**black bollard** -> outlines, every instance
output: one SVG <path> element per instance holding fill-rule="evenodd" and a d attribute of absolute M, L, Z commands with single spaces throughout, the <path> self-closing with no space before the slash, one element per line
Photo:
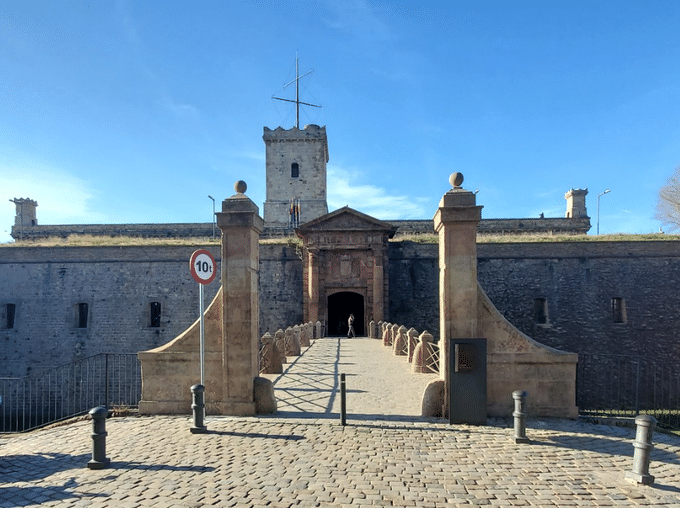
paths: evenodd
<path fill-rule="evenodd" d="M 105 421 L 109 411 L 104 407 L 100 406 L 88 411 L 93 423 L 92 434 L 93 445 L 92 450 L 92 458 L 87 464 L 88 469 L 103 469 L 109 467 L 110 463 L 110 459 L 106 457 L 106 439 L 107 433 L 105 429 Z"/>
<path fill-rule="evenodd" d="M 346 427 L 346 385 L 345 374 L 341 372 L 341 425 Z"/>
<path fill-rule="evenodd" d="M 526 423 L 525 400 L 528 394 L 526 391 L 518 390 L 512 393 L 512 395 L 515 402 L 515 409 L 513 413 L 514 421 L 514 438 L 515 443 L 526 443 L 530 442 L 526 435 Z"/>
<path fill-rule="evenodd" d="M 654 481 L 654 476 L 649 474 L 649 469 L 650 455 L 653 448 L 652 439 L 654 428 L 657 422 L 656 419 L 648 415 L 640 415 L 635 418 L 636 428 L 636 437 L 633 446 L 635 447 L 633 463 L 633 471 L 626 473 L 626 479 L 632 482 L 645 485 L 651 485 Z"/>
<path fill-rule="evenodd" d="M 208 432 L 204 424 L 205 410 L 204 396 L 205 388 L 202 384 L 198 384 L 191 387 L 192 396 L 193 424 L 190 430 L 193 434 Z"/>

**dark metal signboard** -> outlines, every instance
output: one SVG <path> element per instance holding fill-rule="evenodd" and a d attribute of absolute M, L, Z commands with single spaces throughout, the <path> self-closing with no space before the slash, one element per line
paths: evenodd
<path fill-rule="evenodd" d="M 462 424 L 485 425 L 487 421 L 487 339 L 449 339 L 449 391 L 449 424 Z"/>

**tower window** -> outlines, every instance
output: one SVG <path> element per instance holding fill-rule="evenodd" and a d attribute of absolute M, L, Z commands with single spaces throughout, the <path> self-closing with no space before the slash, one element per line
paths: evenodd
<path fill-rule="evenodd" d="M 623 298 L 615 297 L 611 301 L 612 317 L 613 323 L 625 323 L 626 321 L 625 302 Z"/>
<path fill-rule="evenodd" d="M 150 327 L 159 328 L 161 325 L 161 306 L 160 302 L 150 302 Z"/>
<path fill-rule="evenodd" d="M 548 324 L 548 315 L 547 300 L 544 298 L 535 298 L 534 301 L 534 323 L 539 324 Z"/>
<path fill-rule="evenodd" d="M 291 177 L 294 178 L 298 178 L 299 176 L 299 164 L 297 163 L 292 163 L 291 166 Z"/>
<path fill-rule="evenodd" d="M 88 324 L 88 303 L 78 303 L 77 306 L 78 313 L 77 318 L 77 328 L 87 328 Z"/>
<path fill-rule="evenodd" d="M 3 306 L 2 324 L 4 329 L 13 329 L 15 324 L 16 304 L 8 303 Z"/>

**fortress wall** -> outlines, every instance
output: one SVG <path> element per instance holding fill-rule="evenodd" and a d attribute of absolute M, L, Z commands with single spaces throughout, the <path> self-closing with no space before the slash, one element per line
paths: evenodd
<path fill-rule="evenodd" d="M 415 328 L 420 333 L 425 330 L 429 331 L 437 340 L 439 331 L 439 295 L 438 291 L 439 277 L 438 244 L 419 244 L 411 242 L 390 242 L 389 247 L 389 304 L 388 321 Z"/>
<path fill-rule="evenodd" d="M 213 234 L 213 223 L 171 223 L 167 224 L 95 224 L 73 225 L 41 225 L 19 228 L 13 225 L 12 236 L 17 240 L 22 234 L 24 239 L 37 239 L 51 237 L 60 237 L 65 238 L 71 235 L 118 236 L 176 238 L 211 238 Z M 215 225 L 215 238 L 220 238 L 220 230 Z"/>
<path fill-rule="evenodd" d="M 0 330 L 0 376 L 21 376 L 30 372 L 71 362 L 78 359 L 100 353 L 131 353 L 156 347 L 172 339 L 198 317 L 198 285 L 189 274 L 188 261 L 195 247 L 114 247 L 0 248 L 0 307 L 9 302 L 16 305 L 15 328 Z M 154 301 L 161 303 L 161 322 L 158 328 L 150 327 L 149 303 Z M 88 304 L 88 322 L 86 328 L 78 328 L 78 303 Z M 206 300 L 212 299 L 220 284 L 211 284 L 206 291 Z M 214 254 L 219 254 L 219 247 L 209 247 Z"/>
<path fill-rule="evenodd" d="M 181 223 L 151 224 L 100 224 L 78 225 L 25 225 L 21 228 L 12 226 L 12 236 L 17 240 L 21 235 L 25 239 L 37 239 L 51 237 L 60 237 L 65 238 L 72 235 L 115 236 L 126 236 L 152 238 L 210 238 L 213 234 L 213 223 Z M 478 225 L 478 233 L 482 235 L 529 234 L 549 234 L 570 235 L 587 233 L 591 227 L 589 218 L 526 218 L 524 219 L 482 219 Z M 265 227 L 262 238 L 275 238 L 292 234 L 288 227 L 288 219 L 289 199 L 282 197 L 277 201 L 272 200 L 265 203 L 265 208 L 279 218 Z M 387 222 L 398 228 L 397 235 L 434 234 L 433 220 L 395 220 Z M 325 212 L 327 206 L 324 198 L 304 200 L 303 217 L 314 217 Z M 303 178 L 306 184 L 324 188 L 320 183 L 308 182 Z M 280 184 L 275 184 L 273 189 L 288 188 Z M 216 239 L 220 237 L 220 230 L 215 228 Z M 279 174 L 278 178 L 289 178 Z"/>
<path fill-rule="evenodd" d="M 679 334 L 680 324 L 680 242 L 674 241 L 634 242 L 478 243 L 478 279 L 491 301 L 506 318 L 521 331 L 541 343 L 561 350 L 589 354 L 636 354 L 680 362 Z M 425 328 L 438 338 L 438 246 L 393 241 L 390 245 L 390 319 L 421 330 Z M 535 323 L 534 302 L 536 298 L 545 298 L 548 312 L 546 325 Z M 614 297 L 623 299 L 625 308 L 625 322 L 615 324 L 612 313 L 612 301 Z"/>
<path fill-rule="evenodd" d="M 9 302 L 16 305 L 15 327 L 9 330 L 0 328 L 0 376 L 21 376 L 28 372 L 65 363 L 101 352 L 135 352 L 163 345 L 185 330 L 198 316 L 198 284 L 189 276 L 188 263 L 192 251 L 206 246 L 127 247 L 0 247 L 0 309 Z M 478 279 L 492 302 L 511 323 L 539 342 L 565 351 L 591 353 L 631 353 L 680 360 L 677 331 L 680 327 L 680 241 L 652 242 L 589 242 L 478 244 Z M 429 331 L 438 338 L 438 245 L 391 241 L 390 245 L 389 320 Z M 281 325 L 302 322 L 302 264 L 294 249 L 285 245 L 260 245 L 260 332 L 273 331 Z M 612 323 L 611 297 L 624 298 L 626 323 Z M 534 298 L 546 298 L 549 323 L 534 323 Z M 161 328 L 149 328 L 149 302 L 158 300 L 162 305 Z M 87 329 L 77 329 L 77 303 L 89 303 L 89 320 Z M 216 282 L 206 287 L 206 303 L 214 297 L 220 285 Z M 211 250 L 219 263 L 219 246 L 209 246 Z"/>
<path fill-rule="evenodd" d="M 4 329 L 5 322 L 0 323 L 0 376 L 22 376 L 34 371 L 56 366 L 99 353 L 134 353 L 159 346 L 175 338 L 198 318 L 198 286 L 189 273 L 188 262 L 193 251 L 199 248 L 208 248 L 214 255 L 220 270 L 220 246 L 131 246 L 125 247 L 18 247 L 0 249 L 0 309 L 9 303 L 16 305 L 15 325 L 13 329 Z M 293 248 L 280 245 L 261 245 L 260 328 L 265 331 L 302 321 L 302 265 Z M 161 327 L 151 328 L 149 303 L 153 301 L 161 302 Z M 78 328 L 78 303 L 88 303 L 88 328 Z M 205 288 L 206 307 L 215 295 L 220 285 L 219 278 Z"/>
<path fill-rule="evenodd" d="M 303 273 L 302 262 L 296 253 L 294 248 L 282 245 L 260 244 L 260 292 L 259 296 L 260 308 L 260 336 L 269 331 L 273 337 L 277 329 L 302 323 L 303 319 Z"/>
<path fill-rule="evenodd" d="M 581 353 L 632 354 L 668 361 L 680 362 L 680 350 L 678 346 L 680 319 L 680 245 L 677 241 L 655 242 L 604 242 L 537 244 L 480 244 L 478 250 L 479 281 L 491 300 L 505 317 L 522 331 L 539 342 L 563 350 Z M 548 312 L 547 324 L 534 323 L 533 302 L 534 298 L 546 298 Z M 612 313 L 612 301 L 614 297 L 623 298 L 625 309 L 625 322 L 615 324 Z"/>
<path fill-rule="evenodd" d="M 540 234 L 573 235 L 585 234 L 591 229 L 590 218 L 534 218 L 512 219 L 482 219 L 478 224 L 477 232 L 481 235 L 523 235 Z M 388 222 L 394 226 L 398 227 L 397 235 L 426 234 L 435 234 L 433 220 L 393 220 Z"/>

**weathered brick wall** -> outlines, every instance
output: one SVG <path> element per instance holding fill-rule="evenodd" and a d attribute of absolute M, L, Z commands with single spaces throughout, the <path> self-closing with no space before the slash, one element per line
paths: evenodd
<path fill-rule="evenodd" d="M 631 354 L 657 357 L 661 361 L 671 360 L 680 361 L 678 334 L 680 323 L 680 242 L 663 242 L 587 242 L 532 244 L 479 244 L 478 249 L 478 269 L 480 283 L 499 310 L 518 328 L 540 342 L 559 349 L 583 353 Z M 546 298 L 548 310 L 548 324 L 534 323 L 533 303 L 535 298 Z M 615 323 L 612 314 L 611 300 L 616 297 L 625 299 L 625 323 Z"/>
<path fill-rule="evenodd" d="M 438 258 L 438 244 L 418 244 L 410 242 L 390 242 L 389 247 L 389 280 L 390 288 L 388 321 L 416 329 L 420 333 L 425 330 L 429 332 L 436 338 L 439 332 L 439 311 L 438 288 L 439 273 Z"/>
<path fill-rule="evenodd" d="M 566 235 L 576 235 L 585 234 L 591 229 L 590 218 L 535 218 L 513 219 L 483 219 L 479 222 L 477 231 L 481 235 L 526 235 L 533 234 Z M 435 234 L 433 220 L 429 220 L 398 220 L 386 221 L 398 228 L 397 235 L 423 234 Z"/>
<path fill-rule="evenodd" d="M 104 352 L 131 353 L 156 347 L 173 339 L 198 318 L 198 285 L 189 274 L 188 261 L 193 251 L 199 248 L 208 248 L 214 255 L 220 270 L 220 248 L 211 246 L 7 248 L 0 249 L 0 309 L 9 303 L 16 305 L 14 329 L 3 329 L 5 322 L 0 323 L 0 376 L 21 376 L 30 372 L 71 362 L 81 358 Z M 264 331 L 302 322 L 302 265 L 293 248 L 280 245 L 261 245 L 260 329 Z M 150 328 L 150 302 L 160 302 L 162 315 L 160 328 Z M 78 328 L 78 303 L 88 303 L 88 328 Z M 205 287 L 206 307 L 214 297 L 220 285 L 219 280 Z"/>
<path fill-rule="evenodd" d="M 60 237 L 65 238 L 71 235 L 120 236 L 166 238 L 213 238 L 213 223 L 169 223 L 167 224 L 93 224 L 71 225 L 40 225 L 28 227 L 24 226 L 21 231 L 16 227 L 12 227 L 12 237 L 18 240 L 21 235 L 25 239 L 37 239 L 51 237 Z M 215 227 L 214 231 L 215 237 L 219 239 L 221 234 L 219 228 Z"/>
<path fill-rule="evenodd" d="M 13 302 L 16 306 L 15 328 L 0 330 L 0 348 L 1 376 L 18 376 L 47 367 L 52 367 L 102 352 L 135 352 L 159 346 L 175 337 L 198 317 L 198 285 L 189 275 L 188 260 L 196 247 L 108 247 L 10 248 L 0 249 L 0 305 Z M 161 327 L 150 327 L 149 302 L 161 302 Z M 88 328 L 78 328 L 78 303 L 88 304 Z M 211 300 L 220 284 L 212 284 L 206 287 L 206 301 Z M 211 246 L 210 250 L 219 259 L 219 247 Z"/>
<path fill-rule="evenodd" d="M 268 331 L 273 335 L 277 329 L 301 323 L 303 322 L 303 292 L 302 283 L 303 273 L 301 260 L 293 247 L 281 245 L 273 245 L 261 244 L 260 249 L 260 335 Z"/>
<path fill-rule="evenodd" d="M 560 242 L 551 243 L 478 244 L 478 278 L 482 287 L 499 310 L 513 325 L 539 342 L 562 350 L 587 354 L 629 354 L 656 357 L 664 361 L 680 361 L 680 290 L 680 242 Z M 395 242 L 390 245 L 390 319 L 421 330 L 425 328 L 438 338 L 438 245 L 420 245 L 408 242 Z M 534 301 L 538 298 L 545 298 L 548 309 L 548 323 L 539 325 L 534 319 Z M 612 314 L 612 298 L 622 298 L 625 303 L 625 323 L 615 323 Z"/>
<path fill-rule="evenodd" d="M 12 227 L 12 238 L 35 239 L 51 237 L 60 237 L 65 238 L 71 235 L 118 236 L 126 236 L 152 238 L 211 238 L 213 234 L 213 223 L 169 223 L 167 224 L 122 224 L 44 225 Z M 547 219 L 483 219 L 478 226 L 478 233 L 482 235 L 492 235 L 553 234 L 557 235 L 586 234 L 591 227 L 589 219 L 546 218 Z M 289 199 L 297 194 L 288 195 L 280 191 L 278 196 L 282 201 L 269 201 L 265 203 L 269 223 L 265 227 L 262 238 L 275 238 L 294 234 L 293 229 L 288 228 L 288 219 Z M 428 234 L 435 234 L 433 220 L 395 220 L 386 222 L 398 228 L 397 235 Z M 319 216 L 327 212 L 327 205 L 325 199 L 307 200 L 302 203 L 302 222 Z M 214 229 L 216 239 L 220 237 L 219 227 Z M 287 188 L 279 185 L 278 190 Z M 308 181 L 309 177 L 300 180 Z"/>
<path fill-rule="evenodd" d="M 198 285 L 189 275 L 188 260 L 194 250 L 203 246 L 168 246 L 160 247 L 118 247 L 0 248 L 0 309 L 10 302 L 16 305 L 15 327 L 9 330 L 0 328 L 0 376 L 16 376 L 102 352 L 135 352 L 156 347 L 174 338 L 198 318 Z M 568 242 L 552 243 L 478 244 L 479 280 L 492 301 L 511 322 L 537 341 L 557 348 L 585 354 L 600 353 L 636 354 L 679 361 L 678 334 L 680 327 L 680 242 Z M 393 241 L 389 246 L 389 320 L 438 335 L 438 246 Z M 260 248 L 260 333 L 302 321 L 302 264 L 293 247 L 264 244 Z M 548 324 L 534 323 L 534 298 L 546 298 L 548 310 Z M 611 298 L 624 298 L 626 319 L 624 323 L 612 322 Z M 149 302 L 158 301 L 162 306 L 161 328 L 149 327 Z M 77 303 L 89 304 L 88 328 L 77 329 Z M 219 282 L 206 287 L 206 305 L 218 290 Z M 217 259 L 219 268 L 219 246 L 208 246 Z"/>

